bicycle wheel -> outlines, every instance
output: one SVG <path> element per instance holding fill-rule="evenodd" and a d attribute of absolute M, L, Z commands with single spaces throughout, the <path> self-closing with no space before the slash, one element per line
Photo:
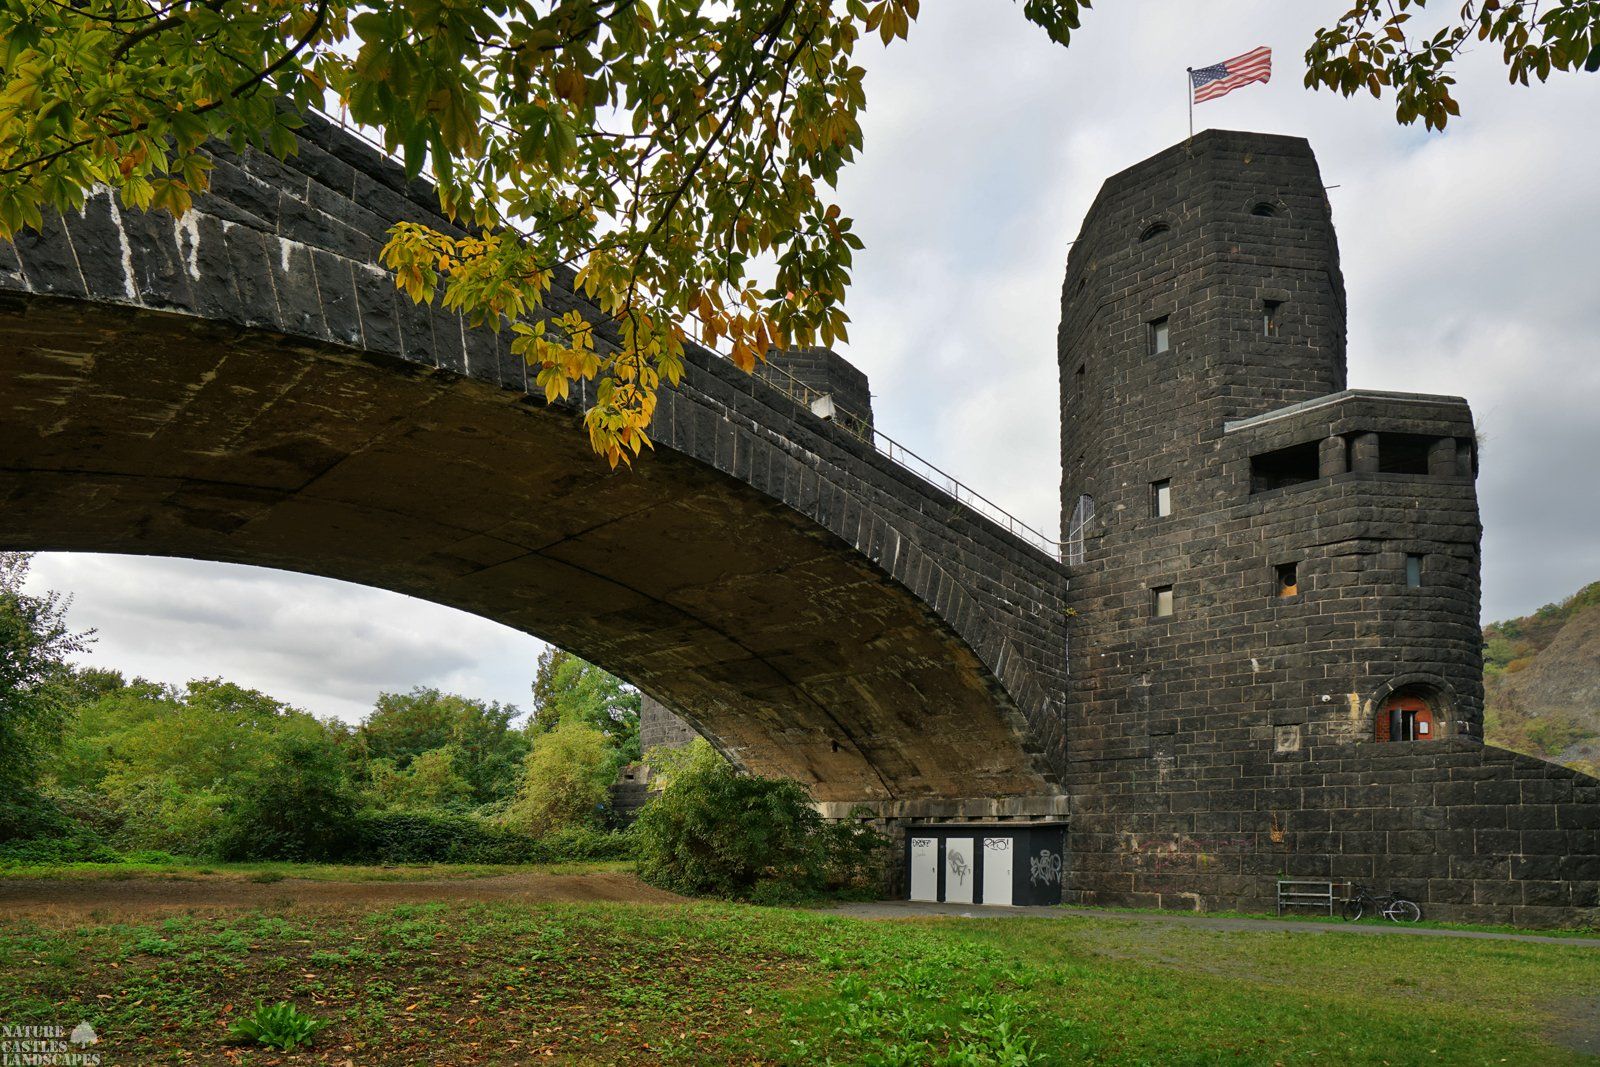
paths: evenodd
<path fill-rule="evenodd" d="M 1364 901 L 1361 897 L 1347 899 L 1343 903 L 1343 918 L 1347 921 L 1359 921 L 1364 913 Z"/>
<path fill-rule="evenodd" d="M 1421 918 L 1421 909 L 1416 903 L 1404 898 L 1395 898 L 1385 910 L 1385 915 L 1393 922 L 1418 922 Z"/>

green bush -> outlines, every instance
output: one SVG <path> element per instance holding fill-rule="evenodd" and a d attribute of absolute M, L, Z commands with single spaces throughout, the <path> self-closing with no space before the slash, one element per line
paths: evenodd
<path fill-rule="evenodd" d="M 122 856 L 95 835 L 87 832 L 79 832 L 69 836 L 9 842 L 0 846 L 0 866 L 31 865 L 49 865 L 80 862 L 101 863 L 117 863 L 122 861 Z"/>
<path fill-rule="evenodd" d="M 605 819 L 610 786 L 616 775 L 617 759 L 603 732 L 582 722 L 567 721 L 536 737 L 526 760 L 524 776 L 516 796 L 503 817 L 507 826 L 531 836 L 541 836 L 570 827 L 597 826 Z"/>
<path fill-rule="evenodd" d="M 310 861 L 338 860 L 349 852 L 356 805 L 343 754 L 317 736 L 285 733 L 274 738 L 267 764 L 236 782 L 218 852 L 224 859 Z"/>
<path fill-rule="evenodd" d="M 740 774 L 724 761 L 700 757 L 679 765 L 661 795 L 644 808 L 636 824 L 640 876 L 652 884 L 680 893 L 748 900 L 766 904 L 790 903 L 866 886 L 871 880 L 883 840 L 865 825 L 825 823 L 804 788 L 795 781 Z"/>
<path fill-rule="evenodd" d="M 354 822 L 351 845 L 346 859 L 358 862 L 395 863 L 489 863 L 502 864 L 629 859 L 634 852 L 631 834 L 599 831 L 591 828 L 574 828 L 535 838 L 477 816 L 447 813 L 370 811 L 359 814 Z"/>

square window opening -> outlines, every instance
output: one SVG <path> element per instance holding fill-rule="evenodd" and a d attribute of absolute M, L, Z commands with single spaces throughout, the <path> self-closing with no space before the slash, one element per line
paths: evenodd
<path fill-rule="evenodd" d="M 1422 572 L 1423 556 L 1418 554 L 1407 554 L 1405 568 L 1406 582 L 1407 588 L 1420 588 L 1422 584 Z"/>
<path fill-rule="evenodd" d="M 1320 474 L 1319 443 L 1314 441 L 1251 457 L 1251 493 L 1265 492 L 1317 480 Z"/>
<path fill-rule="evenodd" d="M 1380 473 L 1427 475 L 1429 471 L 1428 454 L 1437 439 L 1429 436 L 1399 433 L 1380 433 L 1378 437 Z"/>
<path fill-rule="evenodd" d="M 1268 300 L 1263 302 L 1262 324 L 1264 337 L 1280 337 L 1280 310 L 1282 306 L 1282 301 Z"/>
<path fill-rule="evenodd" d="M 1172 514 L 1171 493 L 1171 485 L 1170 480 L 1161 480 L 1151 483 L 1151 516 L 1157 518 L 1166 517 Z"/>
<path fill-rule="evenodd" d="M 1287 598 L 1299 595 L 1298 578 L 1298 565 L 1296 561 L 1280 564 L 1275 567 L 1275 580 L 1276 596 L 1280 598 Z"/>
<path fill-rule="evenodd" d="M 1161 354 L 1170 351 L 1170 338 L 1169 319 L 1167 315 L 1153 320 L 1148 323 L 1150 348 L 1153 354 Z"/>
<path fill-rule="evenodd" d="M 1161 618 L 1172 616 L 1174 607 L 1173 594 L 1173 586 L 1168 585 L 1164 586 L 1151 587 L 1151 613 L 1153 617 Z"/>

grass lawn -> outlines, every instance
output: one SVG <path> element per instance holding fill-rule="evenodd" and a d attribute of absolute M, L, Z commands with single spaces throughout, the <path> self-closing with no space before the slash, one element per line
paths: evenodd
<path fill-rule="evenodd" d="M 1578 946 L 1435 938 L 1323 936 L 1307 932 L 1202 930 L 1111 917 L 873 922 L 814 912 L 702 904 L 358 903 L 322 908 L 272 906 L 117 919 L 111 885 L 101 916 L 0 917 L 0 1024 L 67 1026 L 87 1018 L 101 1035 L 101 1063 L 374 1064 L 681 1063 L 994 1064 L 1060 1063 L 1195 1064 L 1551 1064 L 1595 1062 L 1557 1044 L 1600 1011 L 1600 951 Z M 260 1002 L 283 1000 L 331 1022 L 310 1047 L 290 1054 L 225 1046 L 226 1022 Z"/>

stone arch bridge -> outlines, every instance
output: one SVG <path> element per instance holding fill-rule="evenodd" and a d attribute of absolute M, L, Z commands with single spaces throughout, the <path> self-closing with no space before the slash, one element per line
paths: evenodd
<path fill-rule="evenodd" d="M 874 802 L 883 813 L 1063 814 L 1066 577 L 1057 562 L 767 384 L 697 349 L 682 387 L 665 395 L 651 433 L 658 447 L 631 472 L 612 473 L 589 451 L 576 404 L 547 405 L 503 336 L 466 327 L 457 316 L 401 298 L 376 260 L 386 227 L 404 218 L 443 226 L 432 191 L 338 128 L 313 120 L 291 162 L 218 152 L 214 187 L 184 219 L 125 211 L 107 194 L 0 249 L 0 548 L 171 555 L 270 566 L 382 587 L 470 611 L 557 643 L 630 680 L 690 721 L 743 767 L 800 778 L 821 802 Z"/>

